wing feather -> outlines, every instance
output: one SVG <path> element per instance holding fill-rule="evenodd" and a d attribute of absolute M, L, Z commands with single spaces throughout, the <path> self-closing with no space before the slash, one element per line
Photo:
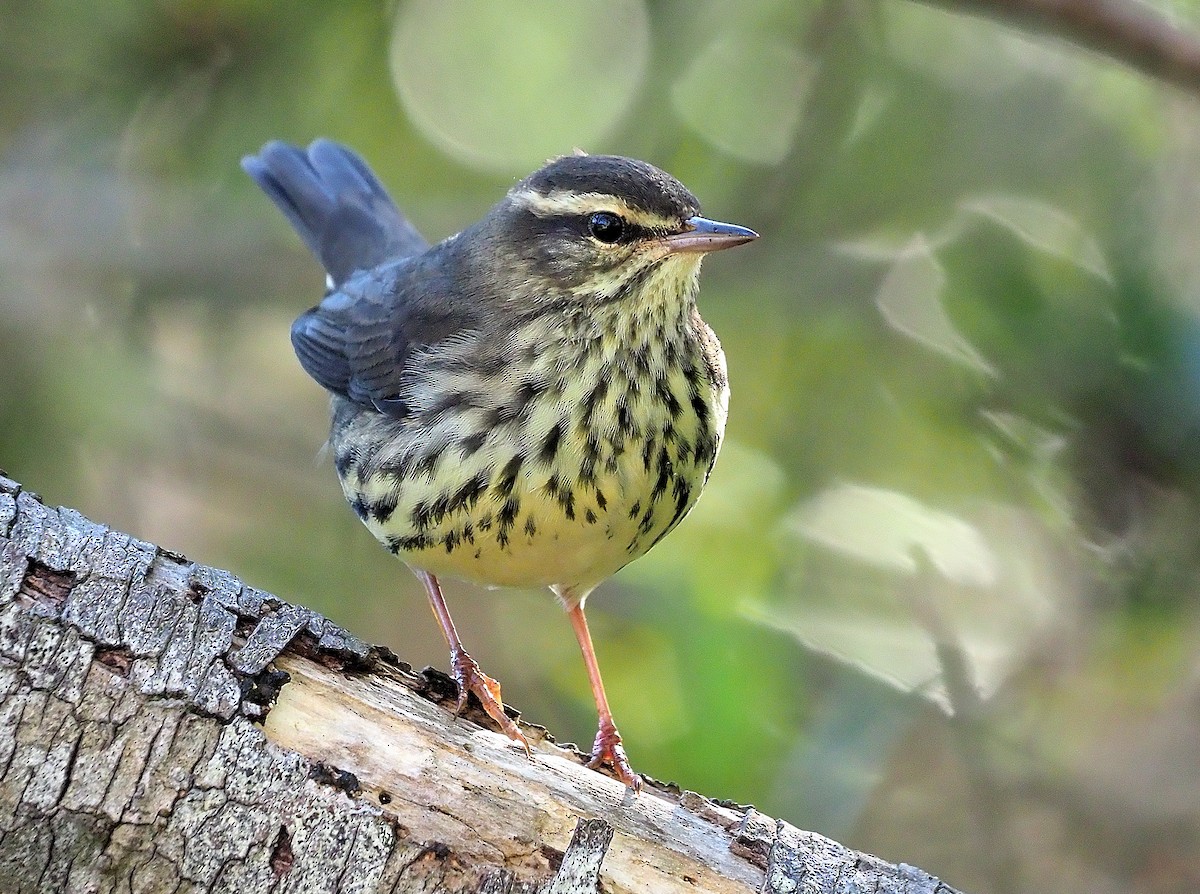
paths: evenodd
<path fill-rule="evenodd" d="M 330 140 L 315 140 L 306 150 L 280 142 L 267 143 L 258 155 L 243 158 L 242 166 L 280 209 L 328 272 L 333 289 L 319 304 L 300 316 L 291 327 L 291 339 L 300 364 L 321 386 L 354 402 L 393 415 L 403 415 L 406 405 L 398 398 L 410 376 L 409 360 L 416 351 L 447 338 L 475 332 L 479 322 L 476 312 L 461 298 L 452 271 L 455 255 L 446 242 L 432 249 L 397 208 L 374 173 L 356 153 Z"/>

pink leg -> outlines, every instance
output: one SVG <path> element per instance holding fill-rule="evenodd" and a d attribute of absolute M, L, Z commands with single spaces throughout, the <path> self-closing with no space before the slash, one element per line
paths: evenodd
<path fill-rule="evenodd" d="M 522 745 L 527 754 L 531 756 L 528 742 L 515 723 L 504 711 L 499 683 L 482 672 L 476 662 L 463 647 L 445 602 L 437 579 L 434 575 L 413 569 L 425 586 L 431 606 L 450 649 L 452 672 L 458 686 L 458 699 L 456 707 L 456 714 L 460 713 L 465 706 L 469 693 L 474 693 L 485 711 L 509 737 Z"/>
<path fill-rule="evenodd" d="M 567 610 L 569 617 L 582 651 L 599 717 L 599 726 L 588 767 L 596 768 L 608 764 L 617 777 L 635 792 L 640 791 L 641 781 L 630 765 L 624 751 L 620 735 L 615 725 L 608 703 L 586 619 L 582 606 L 577 604 Z"/>

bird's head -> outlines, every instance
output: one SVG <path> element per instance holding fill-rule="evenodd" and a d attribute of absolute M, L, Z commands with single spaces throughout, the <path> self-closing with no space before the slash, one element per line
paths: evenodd
<path fill-rule="evenodd" d="M 618 156 L 573 155 L 556 159 L 517 184 L 485 219 L 487 237 L 493 244 L 494 258 L 507 268 L 514 290 L 532 299 L 569 297 L 585 308 L 620 301 L 641 302 L 651 297 L 644 287 L 653 282 L 659 285 L 650 293 L 693 296 L 697 270 L 704 253 L 744 244 L 758 237 L 751 229 L 701 218 L 697 200 L 678 180 L 646 162 Z"/>

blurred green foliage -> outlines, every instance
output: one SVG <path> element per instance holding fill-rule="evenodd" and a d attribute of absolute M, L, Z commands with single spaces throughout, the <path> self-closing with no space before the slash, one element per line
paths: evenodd
<path fill-rule="evenodd" d="M 359 149 L 426 235 L 441 239 L 477 217 L 520 176 L 572 147 L 644 157 L 687 182 L 711 215 L 760 230 L 756 245 L 709 261 L 700 304 L 726 347 L 733 385 L 728 441 L 704 499 L 677 532 L 599 591 L 588 605 L 611 697 L 635 767 L 711 795 L 737 799 L 893 860 L 915 863 L 974 893 L 1026 890 L 1156 892 L 1200 890 L 1200 245 L 1200 102 L 1069 45 L 901 0 L 716 3 L 533 4 L 153 2 L 26 0 L 0 6 L 0 467 L 48 498 L 314 607 L 417 664 L 445 665 L 443 646 L 416 582 L 357 525 L 319 448 L 327 429 L 325 398 L 290 355 L 288 322 L 322 293 L 319 269 L 236 163 L 267 140 L 333 136 Z M 451 582 L 448 597 L 468 646 L 525 715 L 566 739 L 590 742 L 595 719 L 574 640 L 548 593 L 488 593 Z M 1195 4 L 1161 3 L 1182 21 L 1200 22 Z"/>

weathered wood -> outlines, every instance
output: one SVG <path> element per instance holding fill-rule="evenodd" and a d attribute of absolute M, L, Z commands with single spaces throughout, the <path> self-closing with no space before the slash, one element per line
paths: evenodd
<path fill-rule="evenodd" d="M 530 761 L 480 712 L 452 717 L 453 682 L 435 671 L 415 672 L 385 649 L 370 646 L 319 615 L 243 584 L 238 579 L 89 521 L 73 510 L 52 508 L 0 475 L 0 889 L 7 894 L 210 892 L 552 892 L 621 891 L 954 893 L 920 870 L 885 863 L 746 809 L 650 782 L 636 798 L 614 779 L 584 768 L 579 754 L 527 725 L 535 757 Z"/>

